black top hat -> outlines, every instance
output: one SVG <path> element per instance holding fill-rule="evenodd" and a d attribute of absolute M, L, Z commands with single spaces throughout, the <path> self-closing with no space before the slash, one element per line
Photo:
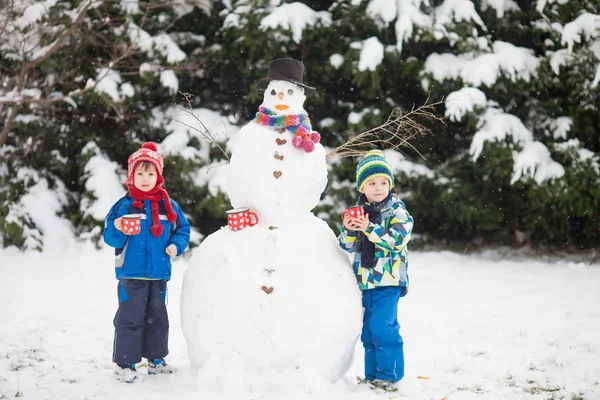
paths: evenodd
<path fill-rule="evenodd" d="M 317 89 L 303 84 L 303 77 L 304 67 L 302 62 L 289 58 L 280 59 L 272 60 L 269 64 L 269 68 L 268 77 L 259 81 L 256 85 L 256 88 L 259 93 L 263 93 L 270 82 L 274 80 L 282 80 L 294 83 L 295 84 L 304 88 L 306 96 L 310 95 Z"/>

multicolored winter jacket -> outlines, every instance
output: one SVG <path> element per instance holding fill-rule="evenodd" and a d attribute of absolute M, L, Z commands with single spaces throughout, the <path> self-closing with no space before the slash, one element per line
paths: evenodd
<path fill-rule="evenodd" d="M 165 251 L 169 245 L 174 244 L 177 249 L 177 255 L 181 255 L 188 245 L 190 237 L 190 226 L 180 207 L 174 200 L 170 200 L 173 211 L 177 214 L 177 219 L 173 224 L 167 220 L 164 200 L 158 201 L 160 221 L 164 228 L 161 236 L 157 237 L 151 234 L 150 229 L 152 222 L 151 202 L 147 200 L 144 203 L 144 209 L 135 208 L 132 204 L 134 200 L 131 196 L 126 195 L 114 204 L 105 219 L 104 238 L 105 243 L 115 248 L 115 270 L 117 279 L 128 279 L 169 280 L 171 276 L 171 258 Z M 136 235 L 127 235 L 117 230 L 114 224 L 114 220 L 127 214 L 141 214 L 141 233 Z"/>
<path fill-rule="evenodd" d="M 367 239 L 375 244 L 375 254 L 376 262 L 374 268 L 362 268 L 361 263 L 361 252 L 356 247 L 358 235 L 363 233 L 359 231 L 350 231 L 342 226 L 338 240 L 341 247 L 346 251 L 354 254 L 353 266 L 361 291 L 386 286 L 399 286 L 407 288 L 401 292 L 403 297 L 407 292 L 409 281 L 407 270 L 408 266 L 407 251 L 407 245 L 411 237 L 413 226 L 413 220 L 402 201 L 393 196 L 381 211 L 381 224 L 370 222 L 365 234 Z"/>

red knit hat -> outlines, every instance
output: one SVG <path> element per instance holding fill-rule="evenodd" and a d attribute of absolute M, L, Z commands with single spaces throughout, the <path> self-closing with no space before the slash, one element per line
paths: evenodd
<path fill-rule="evenodd" d="M 142 147 L 131 155 L 128 160 L 128 176 L 124 183 L 126 185 L 134 185 L 134 172 L 136 165 L 140 162 L 146 161 L 151 163 L 155 166 L 157 174 L 157 184 L 162 184 L 164 181 L 162 175 L 164 164 L 163 157 L 158 152 L 157 145 L 153 142 L 145 142 Z"/>

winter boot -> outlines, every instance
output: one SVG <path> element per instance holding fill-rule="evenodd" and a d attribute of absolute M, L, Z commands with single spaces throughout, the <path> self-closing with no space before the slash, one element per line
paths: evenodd
<path fill-rule="evenodd" d="M 164 360 L 165 359 L 156 359 L 152 361 L 148 360 L 148 375 L 163 374 L 169 374 L 174 373 L 175 369 L 167 364 Z"/>
<path fill-rule="evenodd" d="M 128 383 L 132 383 L 138 379 L 138 376 L 135 364 L 118 364 L 115 371 L 117 378 L 121 382 Z"/>
<path fill-rule="evenodd" d="M 398 387 L 399 381 L 394 382 L 385 380 L 377 379 L 374 380 L 369 383 L 373 386 L 373 387 L 381 389 L 388 392 L 394 392 L 398 391 Z"/>

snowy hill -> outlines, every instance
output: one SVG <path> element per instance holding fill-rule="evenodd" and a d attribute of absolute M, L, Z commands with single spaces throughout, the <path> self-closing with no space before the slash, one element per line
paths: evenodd
<path fill-rule="evenodd" d="M 249 376 L 234 368 L 227 376 L 211 376 L 210 371 L 203 371 L 197 376 L 191 375 L 185 340 L 181 331 L 179 309 L 182 280 L 188 263 L 183 258 L 175 262 L 168 300 L 171 323 L 170 354 L 167 360 L 180 370 L 175 375 L 147 377 L 133 384 L 120 383 L 114 380 L 111 359 L 113 333 L 112 320 L 117 307 L 116 286 L 110 249 L 95 250 L 92 246 L 78 245 L 59 253 L 21 253 L 11 249 L 0 250 L 0 281 L 4 283 L 0 296 L 0 352 L 0 398 L 49 399 L 324 399 L 332 400 L 392 398 L 413 399 L 589 399 L 600 399 L 600 293 L 600 265 L 568 262 L 545 262 L 515 257 L 507 260 L 497 253 L 467 256 L 444 252 L 412 252 L 410 268 L 411 285 L 410 294 L 399 302 L 399 319 L 404 337 L 407 369 L 399 394 L 379 394 L 355 384 L 355 376 L 362 374 L 362 349 L 357 347 L 353 366 L 346 379 L 333 384 L 322 382 L 301 360 L 293 368 L 259 376 Z"/>

